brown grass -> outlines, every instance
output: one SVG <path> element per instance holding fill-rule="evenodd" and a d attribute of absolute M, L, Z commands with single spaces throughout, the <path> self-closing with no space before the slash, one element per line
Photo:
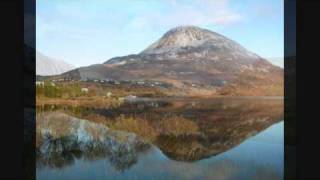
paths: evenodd
<path fill-rule="evenodd" d="M 60 98 L 54 98 L 38 97 L 36 100 L 36 105 L 39 106 L 47 104 L 63 105 L 78 106 L 95 107 L 99 108 L 100 107 L 102 108 L 117 107 L 119 106 L 124 102 L 120 100 L 115 98 L 107 98 L 95 96 L 96 97 L 82 97 L 66 99 Z"/>
<path fill-rule="evenodd" d="M 157 131 L 149 124 L 147 120 L 139 118 L 135 118 L 129 117 L 120 116 L 116 119 L 115 123 L 110 126 L 111 129 L 119 130 L 123 131 L 132 132 L 142 137 L 147 140 L 152 141 L 154 140 L 157 135 Z"/>
<path fill-rule="evenodd" d="M 164 134 L 177 136 L 184 135 L 199 134 L 199 128 L 197 124 L 196 123 L 181 116 L 173 116 L 162 120 L 158 123 L 157 128 L 159 132 L 159 133 Z"/>

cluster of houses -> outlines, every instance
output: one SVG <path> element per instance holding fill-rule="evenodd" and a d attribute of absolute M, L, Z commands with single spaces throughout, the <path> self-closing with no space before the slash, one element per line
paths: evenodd
<path fill-rule="evenodd" d="M 109 79 L 100 80 L 96 79 L 87 79 L 85 80 L 81 80 L 79 81 L 90 82 L 101 83 L 105 84 L 116 85 L 136 85 L 148 87 L 169 87 L 169 85 L 165 83 L 156 81 L 142 81 L 144 80 L 138 81 L 123 80 L 121 81 Z"/>
<path fill-rule="evenodd" d="M 61 78 L 59 79 L 54 79 L 51 81 L 56 82 L 72 81 L 76 81 L 74 79 L 68 78 Z"/>
<path fill-rule="evenodd" d="M 44 81 L 36 81 L 36 86 L 44 86 L 45 82 L 44 84 Z M 51 87 L 52 86 L 56 86 L 56 84 L 52 82 L 50 82 Z"/>
<path fill-rule="evenodd" d="M 42 86 L 42 88 L 45 84 L 45 82 L 43 81 L 36 81 L 36 86 Z M 84 93 L 88 93 L 89 92 L 89 88 L 87 88 L 83 87 L 82 89 L 81 87 L 81 92 Z M 107 92 L 106 96 L 109 97 L 113 96 L 112 95 L 112 93 L 111 92 Z M 56 86 L 57 85 L 53 82 L 50 82 L 51 87 L 52 86 Z"/>
<path fill-rule="evenodd" d="M 120 81 L 112 79 L 82 79 L 79 81 L 86 82 L 91 82 L 107 84 L 114 85 L 136 85 L 150 87 L 167 87 L 171 86 L 169 84 L 157 81 L 147 81 L 141 80 L 139 81 L 123 80 Z M 59 79 L 53 79 L 52 82 L 72 82 L 76 81 L 76 80 L 69 78 L 61 78 Z M 42 81 L 36 81 L 36 85 L 44 85 L 44 82 Z"/>
<path fill-rule="evenodd" d="M 88 79 L 84 80 L 80 80 L 80 81 L 85 82 L 92 82 L 105 84 L 114 85 L 125 85 L 134 86 L 153 87 L 159 87 L 168 88 L 172 86 L 172 85 L 166 83 L 155 81 L 143 81 L 145 80 L 136 81 L 124 80 L 120 81 L 109 79 L 100 80 L 96 79 Z M 46 83 L 46 85 L 56 86 L 55 82 L 56 83 L 63 81 L 63 82 L 68 81 L 73 81 L 75 80 L 67 79 L 56 79 L 48 82 L 40 81 L 36 81 L 36 86 L 39 86 L 44 87 Z M 82 87 L 81 90 L 82 93 L 89 93 L 89 88 L 85 87 Z M 106 96 L 109 97 L 113 96 L 111 92 L 107 92 Z M 128 99 L 135 99 L 134 95 L 129 97 L 126 98 Z"/>
<path fill-rule="evenodd" d="M 228 84 L 228 82 L 224 80 L 214 80 L 210 82 L 205 84 L 204 83 L 188 82 L 184 82 L 182 83 L 186 86 L 190 86 L 195 88 L 204 87 L 218 87 Z"/>

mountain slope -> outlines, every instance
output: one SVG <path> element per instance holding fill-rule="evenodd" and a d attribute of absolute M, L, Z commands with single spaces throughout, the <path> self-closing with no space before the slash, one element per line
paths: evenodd
<path fill-rule="evenodd" d="M 36 52 L 36 74 L 45 76 L 56 75 L 69 71 L 75 68 L 75 67 L 63 61 L 53 59 L 37 51 Z"/>
<path fill-rule="evenodd" d="M 160 39 L 138 54 L 112 58 L 104 63 L 81 68 L 75 70 L 62 75 L 62 77 L 67 77 L 73 79 L 105 79 L 139 81 L 158 81 L 171 84 L 174 88 L 167 91 L 168 94 L 177 95 L 283 95 L 283 70 L 273 65 L 266 60 L 242 47 L 241 45 L 221 35 L 211 31 L 193 26 L 180 26 L 172 29 L 163 35 Z"/>

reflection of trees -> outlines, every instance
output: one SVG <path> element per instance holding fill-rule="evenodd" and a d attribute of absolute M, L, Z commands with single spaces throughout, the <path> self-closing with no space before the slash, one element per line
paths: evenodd
<path fill-rule="evenodd" d="M 149 150 L 151 146 L 149 144 L 139 143 L 137 145 L 136 143 L 134 150 L 130 149 L 127 148 L 123 146 L 119 148 L 117 149 L 119 150 L 114 151 L 108 156 L 109 158 L 110 164 L 117 170 L 121 172 L 123 172 L 128 169 L 133 165 L 137 163 L 139 153 L 144 153 L 148 150 Z"/>
<path fill-rule="evenodd" d="M 72 152 L 65 152 L 61 153 L 54 153 L 43 155 L 45 154 L 37 154 L 37 166 L 38 168 L 47 167 L 60 169 L 67 166 L 73 165 L 76 157 L 78 157 L 79 156 L 74 156 Z"/>
<path fill-rule="evenodd" d="M 88 148 L 90 149 L 86 149 L 86 151 L 74 150 L 66 151 L 66 150 L 60 153 L 56 151 L 57 152 L 45 153 L 37 152 L 37 167 L 40 168 L 45 167 L 56 168 L 58 169 L 73 165 L 74 164 L 76 159 L 82 159 L 86 161 L 93 161 L 101 159 L 103 159 L 109 156 L 111 154 L 105 149 L 100 149 L 98 148 L 92 149 Z"/>
<path fill-rule="evenodd" d="M 117 151 L 116 151 L 109 156 L 109 160 L 111 165 L 118 171 L 123 172 L 127 169 L 128 169 L 133 165 L 137 163 L 137 153 L 134 151 L 129 151 L 128 149 L 124 148 Z"/>

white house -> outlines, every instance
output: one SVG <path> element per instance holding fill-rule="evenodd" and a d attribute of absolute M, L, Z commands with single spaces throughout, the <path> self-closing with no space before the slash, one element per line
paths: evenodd
<path fill-rule="evenodd" d="M 81 88 L 81 92 L 88 93 L 89 89 L 87 88 Z"/>

